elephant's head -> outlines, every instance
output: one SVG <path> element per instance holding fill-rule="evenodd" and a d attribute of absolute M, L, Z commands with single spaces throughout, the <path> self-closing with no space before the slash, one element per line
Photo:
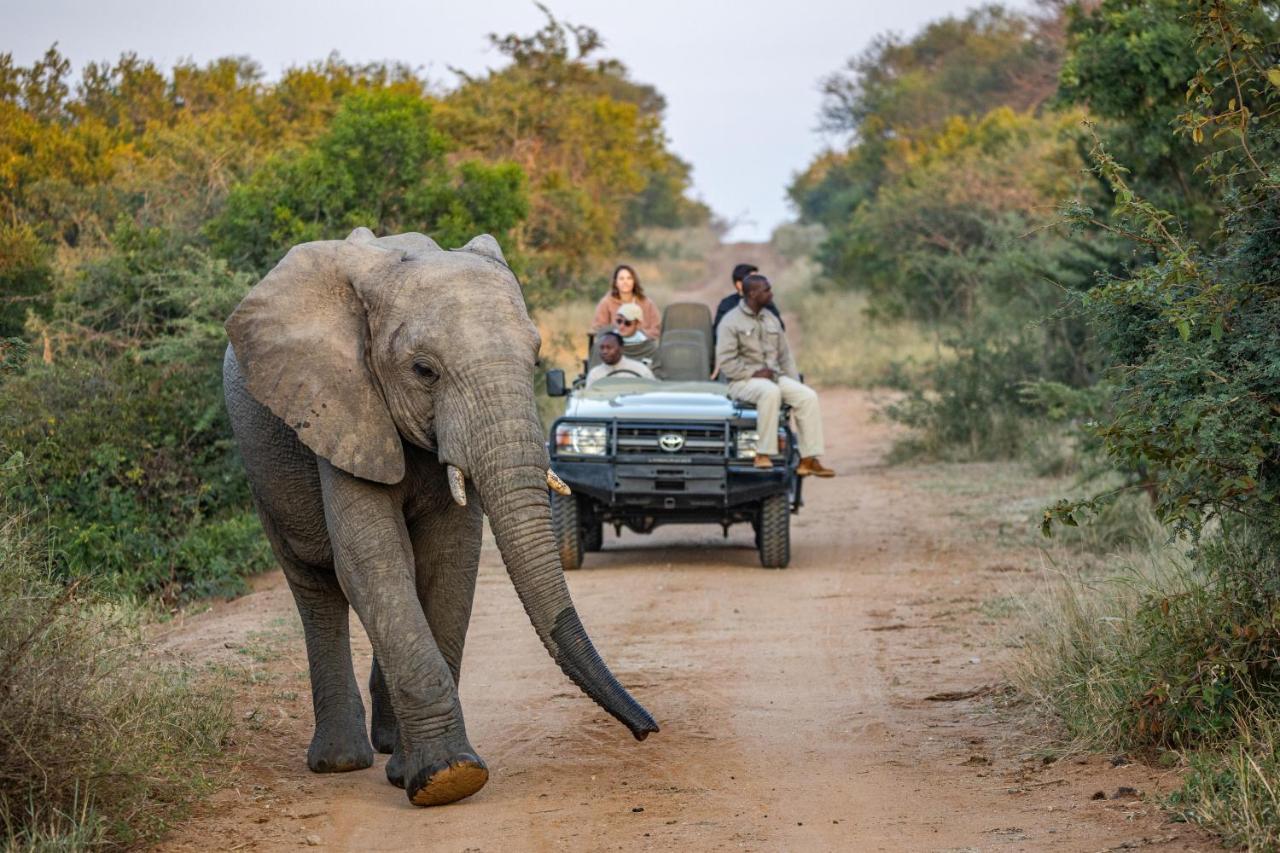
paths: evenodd
<path fill-rule="evenodd" d="M 313 452 L 355 476 L 386 484 L 400 483 L 406 471 L 402 440 L 434 452 L 452 474 L 470 479 L 485 509 L 512 582 L 543 644 L 568 676 L 639 739 L 658 728 L 648 713 L 622 688 L 599 657 L 579 620 L 565 584 L 551 528 L 547 489 L 548 459 L 534 401 L 532 373 L 541 341 L 525 309 L 519 286 L 493 237 L 479 236 L 459 250 L 445 251 L 420 233 L 378 238 L 362 227 L 343 241 L 322 241 L 296 246 L 241 302 L 226 326 L 250 393 L 285 421 Z"/>

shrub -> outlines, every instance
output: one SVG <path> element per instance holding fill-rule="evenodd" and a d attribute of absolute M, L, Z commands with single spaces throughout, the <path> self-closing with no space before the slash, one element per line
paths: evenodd
<path fill-rule="evenodd" d="M 905 398 L 886 409 L 889 417 L 914 429 L 914 434 L 900 442 L 894 454 L 899 458 L 917 455 L 979 459 L 1010 458 L 1021 450 L 1030 431 L 1041 427 L 1030 420 L 1034 410 L 1023 398 L 1021 387 L 1038 376 L 1035 347 L 1023 337 L 999 341 L 963 337 L 947 341 L 954 357 L 936 362 L 922 374 L 929 391 L 918 387 Z"/>
<path fill-rule="evenodd" d="M 229 706 L 219 687 L 194 681 L 190 674 L 157 662 L 142 641 L 137 611 L 100 598 L 88 583 L 65 585 L 51 575 L 52 555 L 41 531 L 8 503 L 0 504 L 0 640 L 0 843 L 8 849 L 72 849 L 124 847 L 154 840 L 169 823 L 181 815 L 194 796 L 214 785 L 216 761 L 230 728 Z"/>
<path fill-rule="evenodd" d="M 1280 838 L 1280 811 L 1277 807 L 1280 773 L 1275 751 L 1280 733 L 1280 577 L 1269 542 L 1245 528 L 1221 530 L 1189 556 L 1167 541 L 1125 555 L 1105 576 L 1064 575 L 1029 606 L 1013 677 L 1018 686 L 1063 725 L 1068 741 L 1084 748 L 1167 756 L 1185 762 L 1190 770 L 1170 804 L 1188 819 L 1203 823 L 1232 843 L 1270 850 Z"/>

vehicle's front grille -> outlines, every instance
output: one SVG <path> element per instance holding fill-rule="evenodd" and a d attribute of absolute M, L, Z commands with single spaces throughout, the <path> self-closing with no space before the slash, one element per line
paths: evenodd
<path fill-rule="evenodd" d="M 682 456 L 719 457 L 725 455 L 726 441 L 724 425 L 692 425 L 673 428 L 664 426 L 632 425 L 618 423 L 616 429 L 616 446 L 618 456 L 642 455 L 647 456 Z"/>

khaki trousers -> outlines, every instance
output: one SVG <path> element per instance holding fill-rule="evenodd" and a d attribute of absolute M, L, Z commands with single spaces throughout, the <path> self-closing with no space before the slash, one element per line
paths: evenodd
<path fill-rule="evenodd" d="M 776 382 L 762 378 L 754 378 L 729 383 L 729 391 L 734 398 L 756 404 L 759 438 L 757 452 L 772 456 L 778 453 L 777 440 L 779 410 L 783 402 L 791 406 L 795 416 L 800 453 L 803 458 L 823 455 L 824 446 L 820 408 L 816 392 L 807 386 L 788 377 L 779 376 Z"/>

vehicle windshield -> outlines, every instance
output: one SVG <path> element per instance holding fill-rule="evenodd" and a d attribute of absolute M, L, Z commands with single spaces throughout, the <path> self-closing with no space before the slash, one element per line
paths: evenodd
<path fill-rule="evenodd" d="M 588 397 L 611 397 L 623 394 L 635 394 L 659 391 L 666 393 L 711 393 L 728 397 L 728 388 L 726 384 L 709 380 L 677 381 L 644 378 L 627 375 L 619 375 L 599 379 L 588 388 L 578 390 L 577 394 Z"/>

